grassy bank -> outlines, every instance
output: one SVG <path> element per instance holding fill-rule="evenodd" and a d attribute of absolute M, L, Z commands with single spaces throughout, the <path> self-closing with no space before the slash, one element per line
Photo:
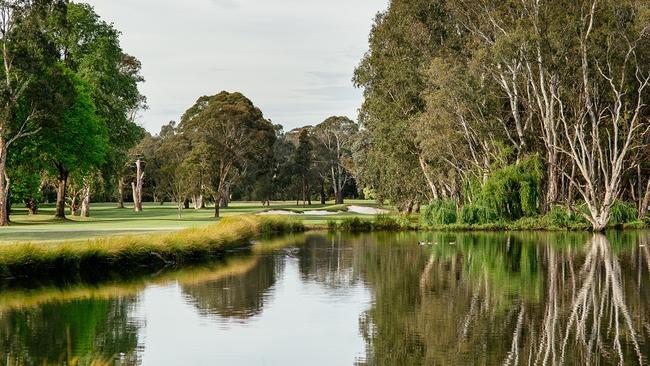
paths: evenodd
<path fill-rule="evenodd" d="M 66 240 L 85 240 L 92 238 L 107 236 L 170 232 L 187 228 L 209 226 L 216 222 L 213 208 L 208 208 L 196 210 L 192 208 L 183 210 L 181 219 L 179 219 L 176 205 L 168 202 L 163 205 L 147 202 L 142 212 L 134 212 L 131 207 L 120 209 L 116 208 L 114 203 L 91 203 L 91 217 L 87 218 L 69 216 L 67 220 L 54 220 L 54 207 L 51 203 L 40 206 L 38 215 L 28 215 L 25 208 L 17 205 L 12 208 L 11 226 L 0 228 L 0 245 L 21 241 L 42 242 L 56 242 Z M 333 205 L 333 200 L 325 204 L 297 205 L 295 201 L 272 201 L 270 207 L 264 206 L 259 202 L 251 202 L 233 201 L 229 207 L 221 210 L 221 215 L 225 217 L 254 214 L 270 209 L 274 210 L 305 211 L 311 210 L 326 211 L 347 211 L 347 205 Z M 349 212 L 342 212 L 335 215 L 303 215 L 296 217 L 309 226 L 324 226 L 328 219 L 340 220 L 354 216 L 365 216 Z M 350 204 L 373 207 L 377 205 L 374 201 L 347 200 L 346 204 Z"/>
<path fill-rule="evenodd" d="M 304 231 L 304 224 L 286 217 L 241 215 L 236 217 L 225 218 L 217 223 L 202 227 L 186 229 L 174 232 L 145 235 L 130 235 L 101 238 L 84 241 L 61 242 L 48 244 L 21 243 L 3 246 L 0 251 L 0 279 L 26 279 L 61 277 L 78 279 L 98 276 L 115 271 L 133 271 L 201 261 L 222 256 L 225 251 L 242 246 L 255 237 L 262 235 Z"/>
<path fill-rule="evenodd" d="M 351 217 L 340 220 L 331 220 L 327 222 L 327 228 L 331 231 L 358 232 L 385 231 L 432 231 L 451 232 L 474 231 L 588 231 L 591 227 L 585 220 L 555 220 L 548 216 L 528 217 L 515 221 L 505 221 L 482 224 L 473 224 L 457 223 L 428 225 L 417 221 L 417 217 L 408 218 L 403 216 L 387 215 L 378 215 L 373 218 Z M 633 220 L 621 223 L 613 222 L 608 229 L 645 229 L 650 228 L 650 217 L 645 220 Z"/>

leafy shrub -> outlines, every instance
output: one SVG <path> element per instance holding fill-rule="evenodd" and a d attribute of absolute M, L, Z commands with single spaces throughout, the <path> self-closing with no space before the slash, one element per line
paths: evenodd
<path fill-rule="evenodd" d="M 421 217 L 421 221 L 425 226 L 447 225 L 456 223 L 457 219 L 457 210 L 455 202 L 452 200 L 446 199 L 448 200 L 436 200 L 431 202 L 426 208 Z"/>
<path fill-rule="evenodd" d="M 382 215 L 377 215 L 372 223 L 373 230 L 382 231 L 392 231 L 407 230 L 411 228 L 411 222 L 405 217 L 400 216 Z"/>
<path fill-rule="evenodd" d="M 609 225 L 615 225 L 622 224 L 634 221 L 637 219 L 637 209 L 635 205 L 631 203 L 619 201 L 615 201 L 611 208 Z"/>
<path fill-rule="evenodd" d="M 569 212 L 565 207 L 559 206 L 553 206 L 549 212 L 545 216 L 545 220 L 548 226 L 552 228 L 576 228 L 588 225 L 588 223 L 584 217 L 577 213 L 573 212 Z M 584 207 L 577 208 L 580 210 L 584 209 Z"/>
<path fill-rule="evenodd" d="M 492 210 L 485 206 L 473 203 L 467 204 L 462 207 L 459 214 L 458 222 L 462 224 L 474 225 L 479 224 L 486 224 L 495 222 L 498 218 L 496 212 Z"/>
<path fill-rule="evenodd" d="M 343 231 L 356 232 L 368 232 L 372 231 L 372 222 L 366 219 L 362 219 L 358 217 L 353 217 L 351 218 L 346 218 L 341 221 L 338 225 L 338 229 Z"/>
<path fill-rule="evenodd" d="M 509 225 L 509 228 L 513 230 L 543 230 L 548 228 L 548 224 L 544 217 L 535 216 L 533 217 L 523 217 Z"/>
<path fill-rule="evenodd" d="M 540 185 L 542 174 L 542 166 L 539 157 L 535 156 L 522 160 L 518 163 L 495 170 L 488 178 L 483 187 L 480 195 L 482 204 L 495 211 L 499 218 L 510 220 L 516 220 L 525 216 L 535 216 L 538 212 L 538 205 L 540 190 Z"/>
<path fill-rule="evenodd" d="M 546 215 L 546 219 L 547 223 L 551 226 L 558 227 L 566 227 L 570 224 L 571 218 L 571 214 L 564 208 L 560 206 L 554 206 Z"/>

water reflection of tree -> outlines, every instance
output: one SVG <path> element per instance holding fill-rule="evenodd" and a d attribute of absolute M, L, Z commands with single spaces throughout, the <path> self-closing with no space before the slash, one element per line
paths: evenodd
<path fill-rule="evenodd" d="M 202 315 L 213 315 L 221 317 L 229 317 L 237 319 L 246 319 L 261 312 L 268 292 L 282 272 L 284 267 L 284 262 L 277 259 L 277 255 L 262 255 L 256 266 L 243 274 L 234 274 L 215 281 L 204 282 L 196 284 L 183 285 L 182 290 L 188 301 L 196 307 Z"/>
<path fill-rule="evenodd" d="M 139 323 L 130 317 L 136 302 L 135 296 L 110 300 L 85 299 L 58 303 L 50 303 L 37 308 L 22 310 L 10 310 L 0 313 L 0 353 L 2 361 L 9 365 L 84 365 L 101 364 L 134 365 L 139 363 L 137 352 Z"/>
<path fill-rule="evenodd" d="M 379 245 L 355 256 L 375 294 L 375 304 L 362 319 L 361 327 L 368 343 L 368 364 L 552 364 L 645 363 L 648 352 L 644 347 L 650 340 L 648 313 L 650 301 L 646 284 L 650 259 L 646 236 L 639 239 L 642 246 L 625 244 L 625 238 L 614 238 L 613 247 L 604 236 L 595 236 L 585 244 L 575 245 L 576 236 L 531 236 L 457 235 L 452 238 L 437 238 L 440 244 L 429 253 L 414 245 L 412 251 L 397 255 Z M 456 246 L 448 245 L 450 241 L 458 242 Z"/>
<path fill-rule="evenodd" d="M 354 270 L 353 263 L 355 246 L 360 245 L 365 245 L 364 241 L 356 240 L 352 247 L 343 237 L 341 233 L 324 236 L 310 236 L 299 249 L 296 255 L 299 260 L 299 269 L 303 280 L 308 281 L 314 281 L 330 289 L 344 290 L 349 288 L 359 281 L 359 274 Z"/>

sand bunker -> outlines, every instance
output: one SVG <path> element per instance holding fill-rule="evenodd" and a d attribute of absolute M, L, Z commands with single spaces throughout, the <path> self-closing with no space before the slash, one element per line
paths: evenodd
<path fill-rule="evenodd" d="M 287 210 L 270 210 L 258 213 L 258 215 L 310 215 L 319 216 L 336 215 L 345 211 L 335 211 L 315 210 L 311 210 L 305 211 L 301 213 L 296 212 Z M 385 214 L 389 212 L 388 210 L 370 207 L 350 205 L 348 208 L 347 212 L 360 214 L 371 215 Z"/>
<path fill-rule="evenodd" d="M 335 215 L 341 212 L 342 211 L 333 211 L 315 210 L 311 210 L 309 211 L 304 211 L 303 214 L 308 215 Z"/>
<path fill-rule="evenodd" d="M 351 206 L 348 206 L 348 212 L 371 215 L 384 214 L 385 214 L 389 212 L 388 210 L 370 207 L 349 205 Z"/>
<path fill-rule="evenodd" d="M 267 211 L 258 213 L 258 215 L 316 215 L 320 216 L 329 215 L 335 215 L 339 213 L 340 211 L 335 212 L 329 211 L 319 210 L 315 210 L 305 211 L 302 213 L 286 210 L 271 210 Z"/>
<path fill-rule="evenodd" d="M 258 213 L 258 215 L 297 215 L 298 213 L 292 211 L 282 210 L 268 210 L 270 211 L 266 211 Z"/>

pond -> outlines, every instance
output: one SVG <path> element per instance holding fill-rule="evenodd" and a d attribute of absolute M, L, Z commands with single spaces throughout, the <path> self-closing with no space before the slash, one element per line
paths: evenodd
<path fill-rule="evenodd" d="M 610 232 L 606 236 L 583 233 L 378 233 L 361 235 L 312 233 L 259 242 L 219 263 L 165 272 L 119 282 L 62 285 L 31 289 L 5 289 L 0 292 L 0 365 L 444 365 L 645 364 L 650 361 L 650 232 Z"/>

